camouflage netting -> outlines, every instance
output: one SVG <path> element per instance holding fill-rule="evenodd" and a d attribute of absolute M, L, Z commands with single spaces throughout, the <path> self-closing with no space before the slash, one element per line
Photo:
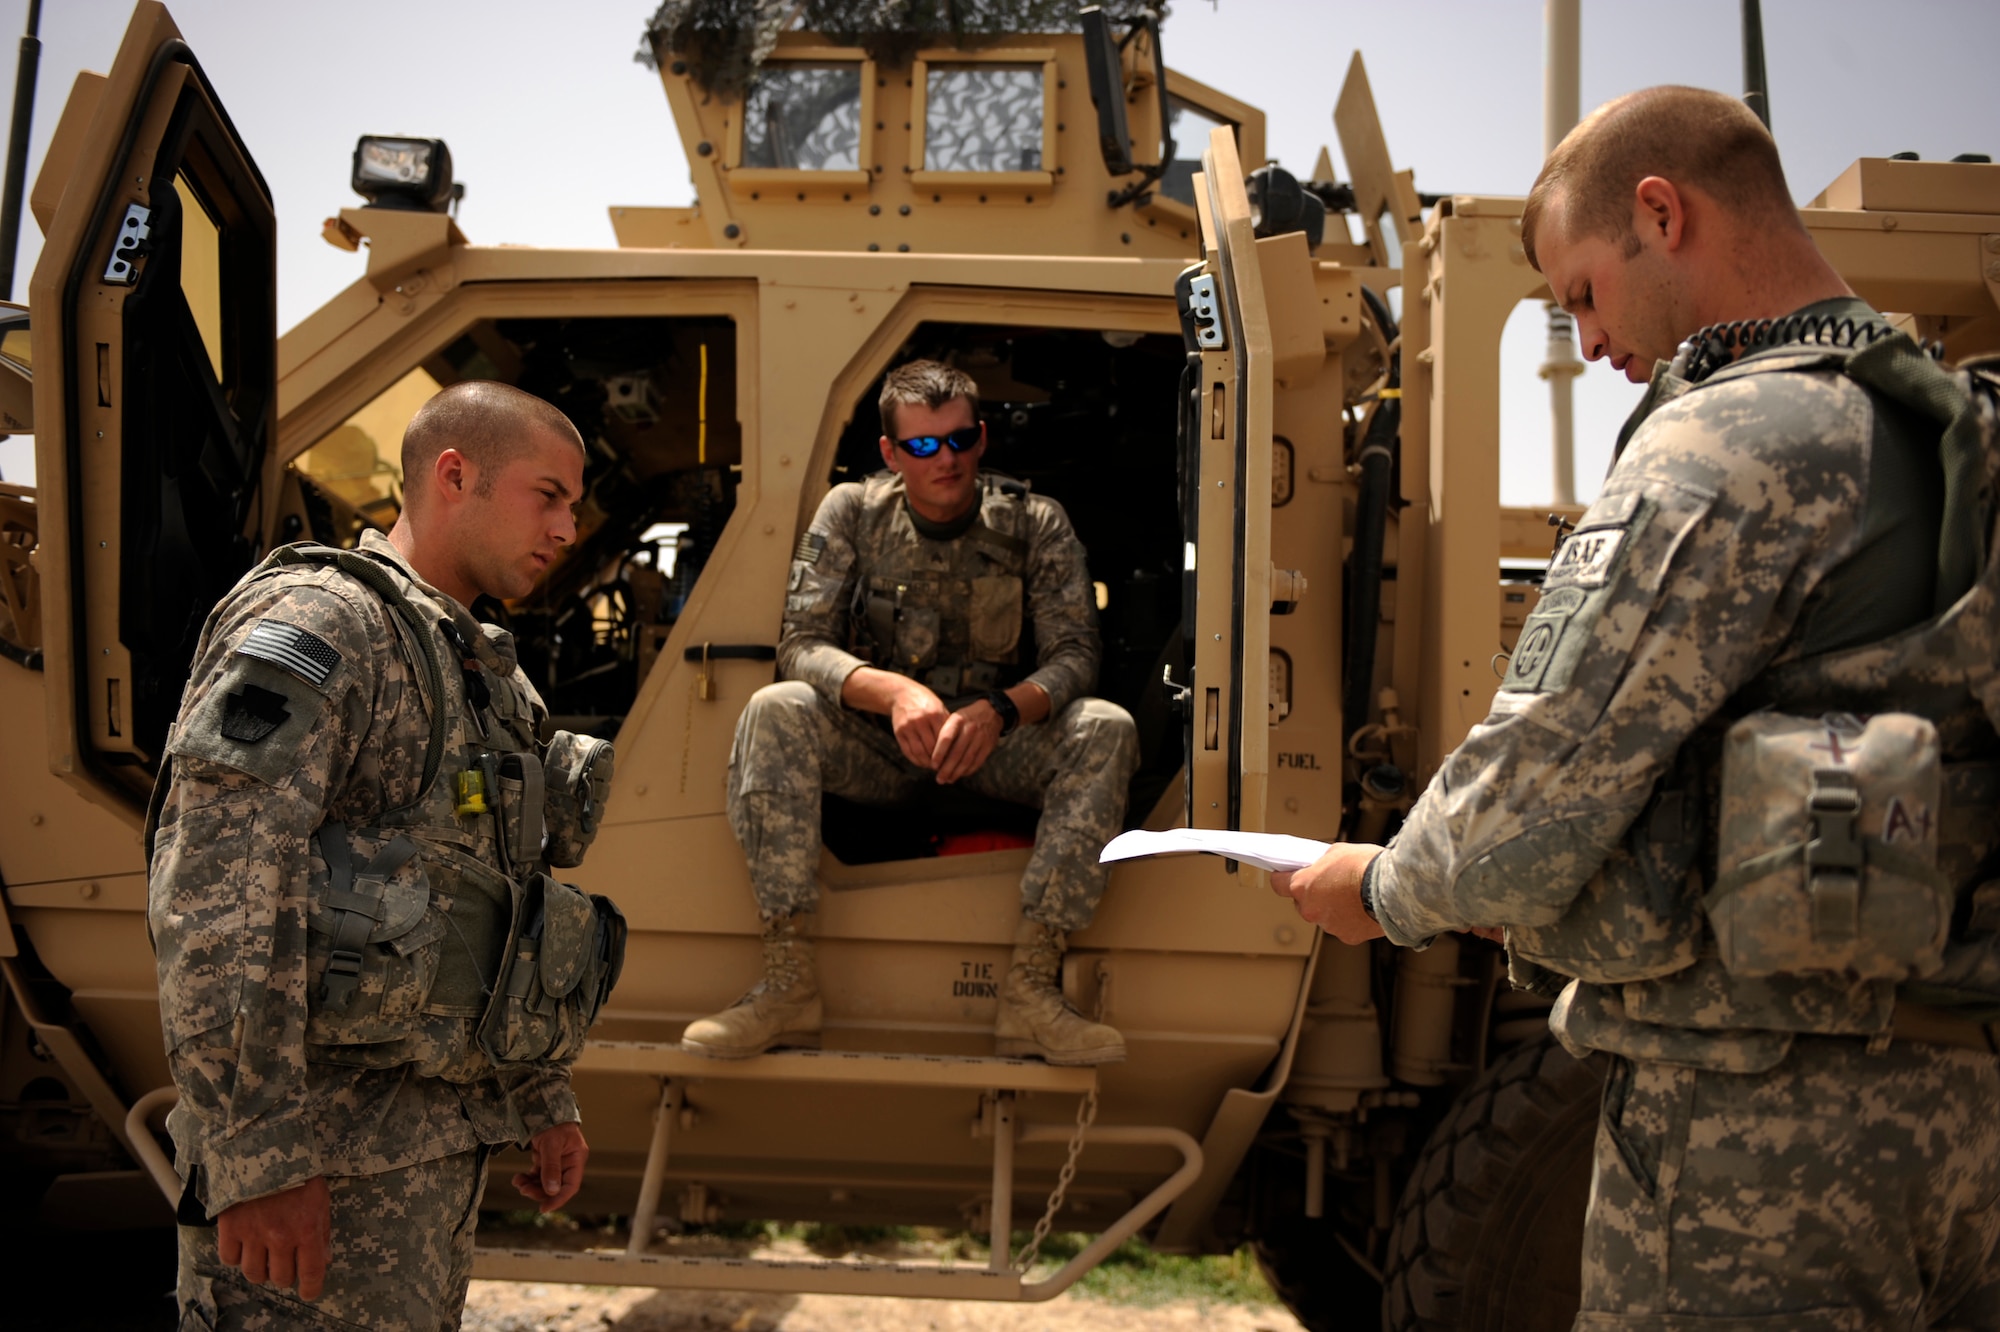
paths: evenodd
<path fill-rule="evenodd" d="M 1086 0 L 663 0 L 648 22 L 636 60 L 655 69 L 662 52 L 689 61 L 695 81 L 719 97 L 740 97 L 784 30 L 818 31 L 839 44 L 859 46 L 884 65 L 901 66 L 923 47 L 961 44 L 965 39 L 1012 33 L 1074 32 L 1080 30 L 1078 15 Z M 1114 20 L 1122 21 L 1148 9 L 1165 18 L 1166 0 L 1099 0 Z"/>

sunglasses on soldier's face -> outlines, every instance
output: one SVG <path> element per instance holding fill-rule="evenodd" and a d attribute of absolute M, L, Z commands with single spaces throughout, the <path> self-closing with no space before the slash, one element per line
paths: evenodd
<path fill-rule="evenodd" d="M 943 436 L 928 435 L 896 440 L 897 446 L 913 457 L 923 459 L 935 456 L 944 445 L 948 443 L 954 453 L 962 453 L 976 446 L 982 438 L 981 427 L 977 424 L 949 432 Z"/>

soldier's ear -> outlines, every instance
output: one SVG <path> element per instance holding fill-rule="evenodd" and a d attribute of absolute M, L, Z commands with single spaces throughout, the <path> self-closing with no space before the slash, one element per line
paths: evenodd
<path fill-rule="evenodd" d="M 476 477 L 474 464 L 455 448 L 446 448 L 437 455 L 433 467 L 433 482 L 440 497 L 451 499 L 462 498 L 472 490 Z"/>
<path fill-rule="evenodd" d="M 888 436 L 884 435 L 879 439 L 879 446 L 884 465 L 892 471 L 898 471 L 897 451 L 894 443 Z"/>
<path fill-rule="evenodd" d="M 1680 247 L 1686 222 L 1686 201 L 1678 187 L 1670 180 L 1657 176 L 1649 176 L 1639 181 L 1634 190 L 1634 216 L 1635 232 L 1650 236 L 1664 250 L 1671 252 Z"/>

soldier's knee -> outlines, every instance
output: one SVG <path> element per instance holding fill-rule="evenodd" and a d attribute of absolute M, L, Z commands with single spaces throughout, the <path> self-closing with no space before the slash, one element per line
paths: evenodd
<path fill-rule="evenodd" d="M 776 727 L 792 730 L 802 725 L 812 724 L 819 700 L 813 688 L 803 681 L 781 681 L 758 689 L 746 704 L 738 723 L 738 736 L 748 736 Z"/>
<path fill-rule="evenodd" d="M 1063 719 L 1068 736 L 1095 753 L 1107 753 L 1122 761 L 1136 759 L 1138 744 L 1136 724 L 1124 708 L 1103 699 L 1086 697 L 1073 701 L 1065 710 Z"/>

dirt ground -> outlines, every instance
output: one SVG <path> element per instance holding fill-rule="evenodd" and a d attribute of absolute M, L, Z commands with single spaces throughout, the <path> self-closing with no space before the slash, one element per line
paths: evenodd
<path fill-rule="evenodd" d="M 1283 1308 L 1181 1300 L 1147 1307 L 1109 1303 L 1069 1293 L 1039 1305 L 1005 1305 L 974 1301 L 902 1300 L 849 1296 L 663 1291 L 639 1288 L 473 1281 L 462 1326 L 468 1332 L 740 1332 L 1086 1332 L 1151 1332 L 1169 1329 L 1213 1329 L 1217 1332 L 1303 1332 L 1300 1324 Z M 756 1249 L 752 1256 L 791 1259 L 824 1258 L 789 1240 Z"/>
<path fill-rule="evenodd" d="M 1217 1332 L 1304 1332 L 1284 1308 L 1181 1300 L 1146 1307 L 1109 1303 L 1071 1293 L 1036 1305 L 1002 1305 L 972 1301 L 899 1300 L 845 1296 L 661 1291 L 643 1288 L 474 1281 L 462 1325 L 468 1332 L 840 1332 L 1147 1332 L 1171 1329 L 1213 1329 Z M 169 1332 L 177 1323 L 173 1303 L 173 1243 L 170 1231 L 39 1237 L 17 1232 L 5 1236 L 12 1293 L 0 1325 L 10 1332 Z M 775 1246 L 727 1251 L 791 1259 L 828 1257 L 782 1239 Z M 601 1236 L 540 1236 L 554 1247 L 583 1247 Z M 871 1256 L 918 1262 L 926 1255 L 882 1253 Z M 504 1243 L 534 1245 L 533 1237 L 507 1234 Z"/>
<path fill-rule="evenodd" d="M 1003 1305 L 966 1301 L 905 1300 L 825 1295 L 777 1296 L 714 1292 L 666 1292 L 641 1289 L 474 1281 L 462 1326 L 468 1332 L 701 1332 L 723 1328 L 735 1332 L 1086 1332 L 1152 1332 L 1156 1329 L 1214 1329 L 1218 1332 L 1301 1332 L 1299 1323 L 1280 1307 L 1199 1303 L 1189 1300 L 1148 1307 L 1114 1305 L 1068 1294 L 1038 1305 Z"/>

